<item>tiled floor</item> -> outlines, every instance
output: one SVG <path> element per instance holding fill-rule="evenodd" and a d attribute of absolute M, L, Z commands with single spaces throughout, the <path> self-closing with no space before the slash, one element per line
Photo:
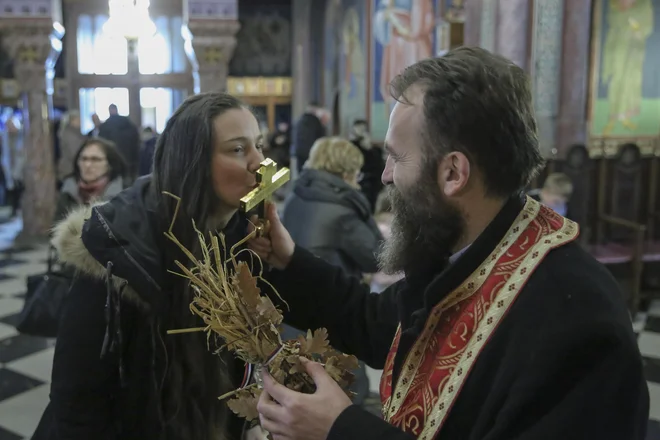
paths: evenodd
<path fill-rule="evenodd" d="M 17 250 L 12 250 L 11 246 L 14 236 L 21 227 L 20 220 L 0 224 L 0 440 L 15 440 L 30 438 L 48 401 L 50 375 L 55 341 L 31 337 L 18 334 L 14 327 L 17 315 L 22 307 L 26 276 L 41 273 L 45 270 L 46 247 Z M 660 302 L 655 302 L 647 312 L 639 315 L 634 324 L 639 336 L 639 345 L 646 362 L 646 370 L 651 397 L 651 407 L 648 440 L 660 440 Z M 373 391 L 377 393 L 379 371 L 370 370 L 369 374 Z M 377 400 L 373 394 L 369 401 L 370 406 L 377 406 Z"/>

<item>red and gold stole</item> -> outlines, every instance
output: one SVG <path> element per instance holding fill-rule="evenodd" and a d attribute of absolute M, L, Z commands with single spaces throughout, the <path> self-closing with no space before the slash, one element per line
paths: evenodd
<path fill-rule="evenodd" d="M 424 440 L 432 440 L 442 426 L 471 369 L 488 340 L 506 314 L 531 275 L 549 251 L 572 241 L 579 235 L 579 228 L 576 224 L 528 197 L 524 207 L 502 240 L 488 258 L 456 289 L 432 309 L 422 332 L 405 359 L 400 375 L 394 387 L 392 381 L 392 371 L 401 331 L 399 327 L 385 365 L 380 387 L 384 419 L 393 425 Z"/>

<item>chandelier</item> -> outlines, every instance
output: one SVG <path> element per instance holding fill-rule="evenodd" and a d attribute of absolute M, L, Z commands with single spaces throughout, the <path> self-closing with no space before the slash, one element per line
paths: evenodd
<path fill-rule="evenodd" d="M 134 47 L 138 40 L 151 37 L 156 34 L 157 28 L 149 16 L 149 0 L 109 0 L 109 18 L 103 27 L 103 32 L 110 37 L 118 37 L 125 38 L 129 44 L 129 47 Z"/>

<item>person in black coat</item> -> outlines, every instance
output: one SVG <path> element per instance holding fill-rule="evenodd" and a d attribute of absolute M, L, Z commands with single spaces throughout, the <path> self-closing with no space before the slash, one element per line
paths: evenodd
<path fill-rule="evenodd" d="M 316 103 L 311 103 L 308 107 L 306 112 L 302 115 L 294 125 L 293 129 L 292 152 L 296 158 L 298 171 L 302 171 L 303 167 L 309 156 L 313 144 L 320 138 L 326 136 L 326 128 L 320 117 L 323 111 Z"/>
<path fill-rule="evenodd" d="M 198 318 L 191 314 L 189 307 L 193 293 L 185 279 L 171 272 L 181 273 L 174 260 L 189 262 L 184 254 L 164 236 L 174 218 L 177 201 L 163 192 L 181 196 L 180 208 L 172 232 L 184 246 L 201 258 L 198 239 L 192 221 L 203 231 L 223 231 L 228 247 L 246 236 L 247 219 L 238 212 L 239 202 L 256 184 L 256 173 L 263 158 L 260 130 L 256 118 L 238 99 L 223 93 L 209 93 L 191 96 L 172 115 L 157 143 L 154 174 L 137 180 L 133 186 L 106 203 L 74 211 L 55 228 L 53 241 L 63 263 L 78 270 L 64 307 L 54 356 L 50 401 L 38 430 L 37 439 L 88 440 L 166 439 L 176 440 L 241 439 L 243 422 L 229 412 L 226 403 L 217 397 L 237 387 L 244 373 L 244 366 L 225 351 L 218 356 L 211 352 L 204 332 L 169 336 L 167 330 L 204 326 Z"/>
<path fill-rule="evenodd" d="M 138 128 L 128 117 L 119 115 L 117 107 L 114 103 L 109 106 L 109 118 L 99 126 L 98 137 L 104 138 L 113 142 L 117 147 L 127 165 L 126 176 L 127 182 L 132 182 L 137 176 L 139 163 L 140 143 L 141 143 Z"/>
<path fill-rule="evenodd" d="M 319 363 L 304 363 L 316 384 L 315 395 L 301 394 L 277 384 L 269 374 L 263 376 L 264 388 L 258 406 L 262 426 L 277 438 L 316 440 L 555 440 L 644 440 L 649 416 L 649 393 L 640 352 L 622 292 L 613 276 L 578 244 L 579 226 L 522 193 L 543 163 L 538 144 L 529 80 L 523 70 L 510 61 L 479 48 L 465 47 L 450 50 L 445 56 L 423 60 L 405 69 L 391 84 L 396 98 L 386 137 L 389 156 L 383 175 L 393 210 L 392 234 L 380 254 L 381 267 L 389 273 L 404 272 L 405 278 L 376 296 L 359 282 L 296 244 L 279 220 L 274 206 L 268 207 L 269 235 L 252 240 L 250 246 L 273 268 L 268 278 L 290 307 L 284 321 L 301 328 L 327 328 L 331 345 L 385 371 L 381 382 L 382 418 L 354 405 Z"/>
<path fill-rule="evenodd" d="M 290 167 L 291 130 L 288 123 L 283 121 L 278 122 L 278 123 L 275 131 L 269 135 L 268 150 L 266 154 L 267 157 L 275 161 L 278 165 L 278 167 Z"/>
<path fill-rule="evenodd" d="M 142 141 L 142 145 L 139 156 L 139 161 L 138 178 L 149 174 L 152 172 L 156 143 L 158 135 L 153 130 L 151 127 L 147 127 L 143 130 Z"/>
<path fill-rule="evenodd" d="M 295 242 L 309 250 L 317 256 L 341 268 L 346 274 L 360 278 L 365 274 L 378 272 L 376 253 L 382 241 L 382 235 L 372 216 L 368 201 L 360 191 L 357 179 L 363 160 L 361 152 L 348 141 L 341 138 L 319 138 L 312 148 L 305 169 L 295 182 L 292 192 L 286 200 L 283 213 L 283 222 L 291 233 Z M 364 364 L 361 363 L 353 390 L 356 394 L 355 403 L 361 405 L 369 394 L 369 383 Z M 294 339 L 300 332 L 287 326 L 284 331 L 284 339 Z"/>
<path fill-rule="evenodd" d="M 361 170 L 362 176 L 360 182 L 361 190 L 369 202 L 371 207 L 371 211 L 375 213 L 378 197 L 384 187 L 380 178 L 385 167 L 385 161 L 383 155 L 383 150 L 372 142 L 368 128 L 368 124 L 366 120 L 357 120 L 354 121 L 350 137 L 351 142 L 360 149 L 364 157 L 364 163 Z"/>

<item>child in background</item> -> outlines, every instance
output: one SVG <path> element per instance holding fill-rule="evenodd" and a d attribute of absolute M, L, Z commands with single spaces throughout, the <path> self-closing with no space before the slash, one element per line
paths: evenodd
<path fill-rule="evenodd" d="M 568 212 L 568 203 L 573 191 L 573 185 L 571 180 L 565 173 L 551 173 L 546 179 L 542 188 L 530 191 L 529 196 L 545 205 L 564 217 L 569 217 Z"/>

